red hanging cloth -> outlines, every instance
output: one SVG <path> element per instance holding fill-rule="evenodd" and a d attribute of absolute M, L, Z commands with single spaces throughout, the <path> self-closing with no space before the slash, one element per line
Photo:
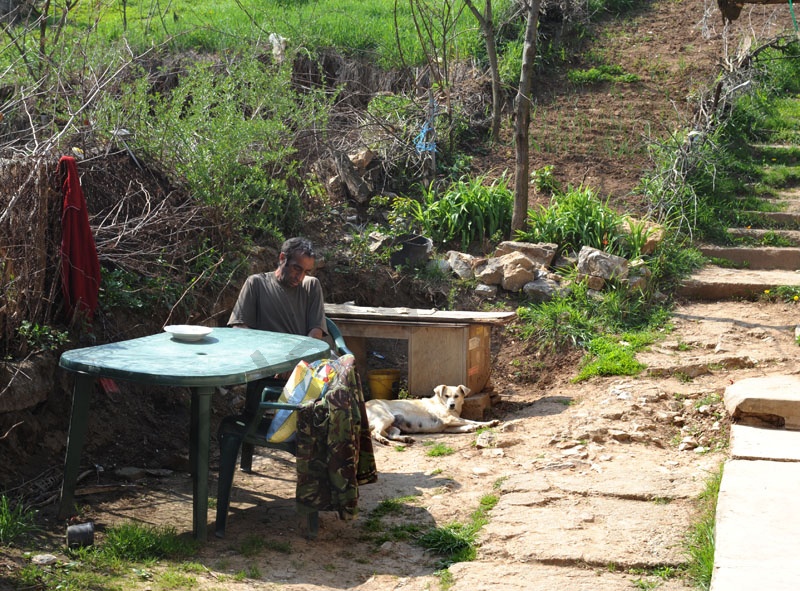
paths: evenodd
<path fill-rule="evenodd" d="M 100 267 L 94 240 L 89 223 L 88 213 L 78 174 L 75 158 L 63 155 L 59 162 L 59 172 L 64 175 L 63 188 L 64 196 L 62 214 L 61 268 L 62 288 L 68 314 L 71 319 L 75 313 L 85 314 L 87 320 L 91 321 L 98 304 L 100 281 Z"/>

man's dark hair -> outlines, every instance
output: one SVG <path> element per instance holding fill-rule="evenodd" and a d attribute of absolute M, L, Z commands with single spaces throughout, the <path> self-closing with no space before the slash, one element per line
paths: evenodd
<path fill-rule="evenodd" d="M 300 237 L 294 237 L 285 241 L 281 247 L 281 251 L 285 256 L 288 261 L 298 254 L 310 257 L 316 259 L 316 254 L 313 246 L 310 240 Z"/>

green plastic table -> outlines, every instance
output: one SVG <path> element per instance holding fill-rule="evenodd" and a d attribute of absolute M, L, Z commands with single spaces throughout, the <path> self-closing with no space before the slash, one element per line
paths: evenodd
<path fill-rule="evenodd" d="M 95 378 L 104 377 L 151 385 L 191 387 L 190 458 L 193 480 L 193 531 L 196 538 L 205 541 L 207 533 L 207 519 L 211 397 L 216 387 L 241 384 L 291 370 L 301 360 L 312 361 L 330 355 L 327 342 L 309 337 L 238 328 L 215 328 L 209 335 L 196 342 L 179 341 L 166 333 L 63 352 L 59 366 L 76 374 L 58 518 L 63 519 L 74 513 L 74 496 L 88 421 L 90 399 Z"/>

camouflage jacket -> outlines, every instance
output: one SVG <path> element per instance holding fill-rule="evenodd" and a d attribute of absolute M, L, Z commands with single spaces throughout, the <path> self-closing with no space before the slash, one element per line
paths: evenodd
<path fill-rule="evenodd" d="M 341 519 L 354 519 L 358 512 L 359 486 L 377 481 L 377 472 L 361 383 L 356 371 L 351 370 L 346 380 L 331 389 L 323 398 L 302 407 L 297 414 L 297 452 L 296 456 L 297 478 L 296 499 L 298 512 L 302 514 L 322 510 L 337 510 Z"/>

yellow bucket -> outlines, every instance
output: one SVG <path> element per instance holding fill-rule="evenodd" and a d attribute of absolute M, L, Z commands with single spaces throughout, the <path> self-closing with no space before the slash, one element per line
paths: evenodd
<path fill-rule="evenodd" d="M 382 369 L 380 370 L 372 370 L 368 372 L 368 381 L 370 392 L 370 398 L 375 399 L 391 399 L 395 398 L 399 390 L 400 369 Z"/>

